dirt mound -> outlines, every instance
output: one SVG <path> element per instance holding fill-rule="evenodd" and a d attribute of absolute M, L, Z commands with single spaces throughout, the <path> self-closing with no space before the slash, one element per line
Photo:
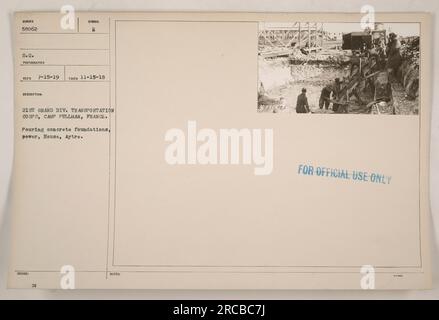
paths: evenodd
<path fill-rule="evenodd" d="M 403 61 L 398 71 L 398 76 L 399 80 L 403 86 L 408 98 L 411 99 L 416 99 L 419 94 L 419 63 L 420 59 L 419 42 L 419 37 L 414 37 L 416 38 L 409 39 L 405 41 L 401 48 L 401 54 Z"/>

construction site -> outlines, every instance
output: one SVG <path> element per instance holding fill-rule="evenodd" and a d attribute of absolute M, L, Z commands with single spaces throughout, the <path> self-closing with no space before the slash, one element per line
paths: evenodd
<path fill-rule="evenodd" d="M 322 23 L 309 22 L 294 22 L 279 24 L 261 23 L 259 30 L 258 66 L 259 70 L 258 88 L 258 112 L 281 113 L 370 114 L 415 115 L 419 113 L 419 74 L 420 56 L 419 33 L 414 26 L 393 26 L 377 23 L 372 27 L 357 31 L 359 27 L 354 28 L 352 24 L 342 23 L 330 25 Z"/>

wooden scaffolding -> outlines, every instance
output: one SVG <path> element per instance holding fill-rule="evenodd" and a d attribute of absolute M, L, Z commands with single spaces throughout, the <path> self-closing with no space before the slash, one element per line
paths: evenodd
<path fill-rule="evenodd" d="M 301 48 L 305 47 L 310 48 L 322 46 L 324 40 L 323 23 L 309 22 L 299 22 L 279 24 L 265 23 L 260 23 L 259 36 L 259 46 L 284 47 L 292 47 L 293 43 L 297 47 Z"/>

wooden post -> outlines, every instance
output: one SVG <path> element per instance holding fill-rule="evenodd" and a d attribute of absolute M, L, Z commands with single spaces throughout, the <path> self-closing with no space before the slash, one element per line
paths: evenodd
<path fill-rule="evenodd" d="M 310 40 L 311 42 L 310 28 L 310 24 L 309 22 L 307 23 L 308 29 L 308 49 L 312 48 L 311 47 L 311 43 Z"/>
<path fill-rule="evenodd" d="M 298 46 L 300 49 L 301 45 L 301 22 L 299 22 L 299 26 L 298 31 L 299 29 L 298 37 L 299 41 L 298 42 Z"/>
<path fill-rule="evenodd" d="M 315 23 L 314 26 L 314 47 L 317 47 L 318 46 L 317 39 L 317 23 Z"/>

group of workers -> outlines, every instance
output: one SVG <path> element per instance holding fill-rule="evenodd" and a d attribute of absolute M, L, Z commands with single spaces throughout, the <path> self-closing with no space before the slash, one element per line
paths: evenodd
<path fill-rule="evenodd" d="M 328 84 L 322 89 L 319 101 L 319 105 L 320 109 L 328 110 L 332 100 L 338 100 L 341 90 L 341 82 L 339 78 L 336 78 L 334 83 Z M 307 92 L 306 88 L 303 88 L 301 94 L 297 98 L 296 109 L 296 113 L 309 113 L 310 110 L 306 93 Z M 332 108 L 333 112 L 338 112 L 343 111 L 341 105 L 334 102 Z"/>
<path fill-rule="evenodd" d="M 397 71 L 402 62 L 402 58 L 400 52 L 401 45 L 395 33 L 389 33 L 389 40 L 385 49 L 381 42 L 379 43 L 374 43 L 374 47 L 370 50 L 367 50 L 367 56 L 373 55 L 377 61 L 383 61 L 384 63 L 382 67 L 387 70 L 389 77 L 395 79 Z M 328 110 L 332 101 L 332 111 L 339 113 L 347 113 L 347 109 L 345 104 L 339 104 L 340 94 L 342 90 L 342 81 L 337 77 L 334 82 L 335 83 L 327 84 L 321 91 L 318 108 Z M 301 93 L 297 98 L 296 109 L 296 113 L 309 113 L 310 110 L 306 93 L 306 88 L 303 88 Z M 358 93 L 354 91 L 359 101 Z M 378 68 L 381 63 L 377 63 Z"/>

